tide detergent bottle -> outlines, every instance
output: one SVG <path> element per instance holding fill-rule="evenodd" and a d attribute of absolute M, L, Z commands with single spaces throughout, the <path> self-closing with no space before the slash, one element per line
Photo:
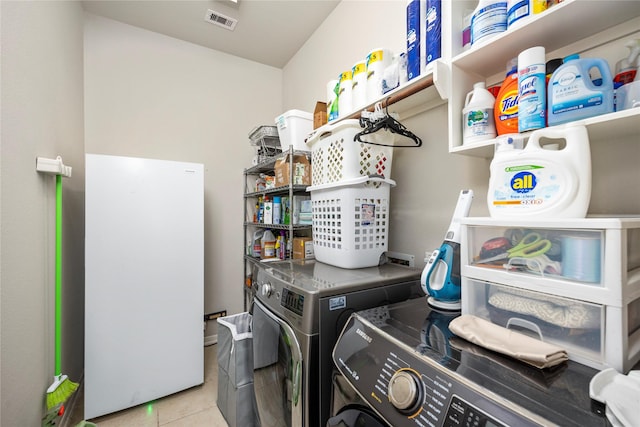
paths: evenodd
<path fill-rule="evenodd" d="M 519 92 L 517 63 L 517 59 L 512 59 L 507 66 L 507 75 L 501 86 L 496 98 L 494 106 L 494 119 L 497 136 L 511 133 L 518 133 L 518 110 Z"/>
<path fill-rule="evenodd" d="M 513 144 L 508 144 L 508 138 L 501 138 L 504 143 L 496 145 L 496 152 L 490 166 L 490 180 L 487 200 L 490 216 L 497 218 L 520 218 L 524 217 L 549 218 L 584 218 L 587 213 L 591 192 L 591 163 L 589 141 L 585 126 L 571 126 L 564 128 L 544 128 L 532 132 L 524 149 L 514 149 Z M 564 145 L 559 149 L 548 144 L 541 145 L 540 139 L 565 139 Z"/>

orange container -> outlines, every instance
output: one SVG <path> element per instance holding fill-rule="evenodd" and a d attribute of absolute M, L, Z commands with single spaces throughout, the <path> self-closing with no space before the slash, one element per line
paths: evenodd
<path fill-rule="evenodd" d="M 494 115 L 496 131 L 498 135 L 513 133 L 518 133 L 518 100 L 519 96 L 518 73 L 515 71 L 507 75 L 497 95 L 494 110 Z"/>

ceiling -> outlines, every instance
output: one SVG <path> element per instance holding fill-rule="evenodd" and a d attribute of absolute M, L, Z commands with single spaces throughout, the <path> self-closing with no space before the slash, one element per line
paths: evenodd
<path fill-rule="evenodd" d="M 278 68 L 283 68 L 337 5 L 341 0 L 237 0 L 237 4 L 234 0 L 130 0 L 126 1 L 114 0 L 88 0 L 82 2 L 85 11 L 131 25 Z M 213 24 L 205 20 L 209 9 L 238 21 L 233 31 Z"/>

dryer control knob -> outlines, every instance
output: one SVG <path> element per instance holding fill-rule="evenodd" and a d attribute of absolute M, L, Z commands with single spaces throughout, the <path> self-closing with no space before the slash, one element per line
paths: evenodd
<path fill-rule="evenodd" d="M 267 283 L 263 283 L 261 287 L 260 287 L 262 295 L 268 297 L 270 297 L 273 291 L 273 287 L 270 283 L 266 282 Z"/>
<path fill-rule="evenodd" d="M 421 404 L 422 396 L 421 381 L 413 372 L 405 370 L 400 370 L 395 373 L 389 381 L 388 392 L 390 401 L 394 407 L 404 413 L 415 412 Z"/>

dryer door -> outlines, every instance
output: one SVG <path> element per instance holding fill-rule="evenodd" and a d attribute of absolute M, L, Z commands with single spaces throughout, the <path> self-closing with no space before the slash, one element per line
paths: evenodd
<path fill-rule="evenodd" d="M 254 300 L 253 321 L 254 379 L 254 386 L 260 421 L 262 426 L 302 427 L 302 409 L 303 405 L 302 390 L 302 354 L 300 345 L 292 328 L 285 322 L 275 315 L 258 300 Z"/>
<path fill-rule="evenodd" d="M 352 406 L 348 406 L 344 408 L 335 416 L 329 419 L 326 427 L 390 427 L 369 409 L 364 406 L 354 405 Z"/>

